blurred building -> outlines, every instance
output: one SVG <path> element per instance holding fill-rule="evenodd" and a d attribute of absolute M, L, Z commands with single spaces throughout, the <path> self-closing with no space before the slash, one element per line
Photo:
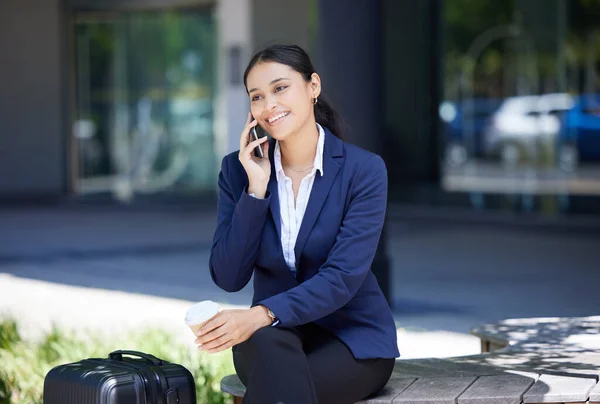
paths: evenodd
<path fill-rule="evenodd" d="M 220 158 L 235 149 L 249 106 L 242 82 L 243 69 L 254 51 L 273 42 L 296 43 L 310 50 L 324 83 L 324 92 L 346 119 L 348 140 L 382 154 L 388 165 L 391 202 L 479 209 L 540 212 L 550 215 L 566 213 L 600 213 L 600 1 L 592 0 L 212 0 L 5 0 L 0 3 L 0 75 L 3 84 L 0 99 L 0 199 L 9 200 L 72 198 L 85 201 L 100 197 L 125 202 L 147 197 L 214 200 Z"/>

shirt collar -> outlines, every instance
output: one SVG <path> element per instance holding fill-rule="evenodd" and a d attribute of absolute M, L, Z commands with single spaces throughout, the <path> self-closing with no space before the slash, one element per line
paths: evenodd
<path fill-rule="evenodd" d="M 323 177 L 323 157 L 325 134 L 323 129 L 321 125 L 317 123 L 316 125 L 319 133 L 319 137 L 317 145 L 317 148 L 313 164 L 313 168 L 309 175 L 314 175 L 318 170 Z M 281 153 L 280 148 L 279 141 L 276 141 L 274 153 L 274 165 L 278 181 L 282 179 L 285 175 L 281 161 Z"/>

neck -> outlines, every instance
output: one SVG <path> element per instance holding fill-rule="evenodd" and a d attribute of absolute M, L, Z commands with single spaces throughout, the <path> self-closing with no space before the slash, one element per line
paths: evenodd
<path fill-rule="evenodd" d="M 305 126 L 298 131 L 279 143 L 281 151 L 282 159 L 288 166 L 295 168 L 305 168 L 310 166 L 314 163 L 317 147 L 319 135 L 318 129 L 314 120 L 310 120 Z"/>

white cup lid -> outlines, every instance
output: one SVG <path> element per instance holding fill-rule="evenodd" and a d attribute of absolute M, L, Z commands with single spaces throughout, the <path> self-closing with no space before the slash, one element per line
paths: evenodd
<path fill-rule="evenodd" d="M 206 300 L 208 301 L 202 301 L 193 305 L 188 309 L 186 314 L 185 321 L 188 326 L 200 324 L 205 322 L 211 318 L 218 313 L 220 308 L 218 304 L 212 301 Z"/>

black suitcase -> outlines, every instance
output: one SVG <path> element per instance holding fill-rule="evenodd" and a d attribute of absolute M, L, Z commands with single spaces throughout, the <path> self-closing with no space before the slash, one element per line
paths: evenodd
<path fill-rule="evenodd" d="M 109 354 L 109 358 L 92 358 L 69 364 L 61 365 L 54 368 L 46 375 L 44 383 L 43 404 L 196 404 L 196 395 L 194 379 L 190 372 L 183 366 L 161 360 L 151 355 L 135 351 L 116 351 Z M 127 358 L 123 355 L 138 357 L 142 359 Z"/>

